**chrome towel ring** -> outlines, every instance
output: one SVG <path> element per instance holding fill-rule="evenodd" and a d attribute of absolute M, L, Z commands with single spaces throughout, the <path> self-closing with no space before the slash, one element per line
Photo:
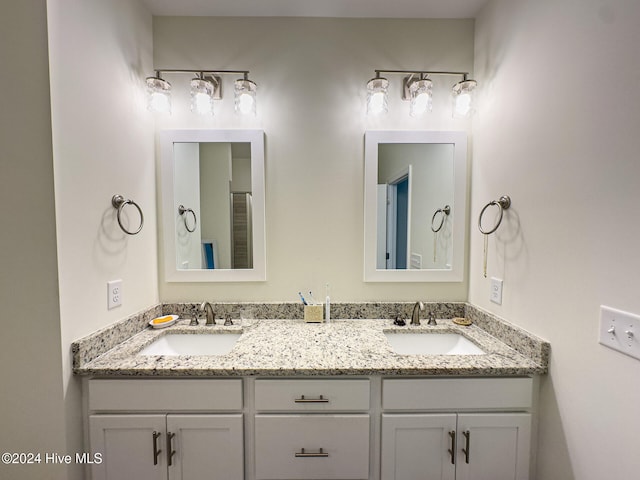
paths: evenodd
<path fill-rule="evenodd" d="M 502 195 L 499 200 L 490 202 L 484 206 L 480 213 L 478 221 L 478 227 L 480 231 L 484 236 L 483 275 L 486 279 L 487 275 L 488 242 L 488 236 L 496 231 L 500 225 L 502 220 L 504 211 L 510 208 L 511 204 L 510 196 Z M 485 212 L 490 206 L 497 206 L 499 209 L 499 214 L 498 219 L 493 227 L 489 230 L 484 230 L 482 226 L 482 219 Z"/>
<path fill-rule="evenodd" d="M 141 230 L 143 226 L 144 222 L 144 216 L 142 211 L 140 207 L 137 203 L 130 199 L 126 199 L 126 201 L 122 195 L 114 195 L 112 198 L 112 206 L 117 209 L 117 220 L 120 227 L 125 233 L 129 235 L 133 235 L 138 234 Z M 130 231 L 126 229 L 121 220 L 121 215 L 123 210 L 126 205 L 132 205 L 138 210 L 140 217 L 140 225 L 136 231 Z"/>
<path fill-rule="evenodd" d="M 509 196 L 503 194 L 499 200 L 490 202 L 481 210 L 478 221 L 478 227 L 481 233 L 488 235 L 496 231 L 500 225 L 502 220 L 504 211 L 510 208 L 511 204 L 511 200 Z M 499 214 L 498 219 L 496 223 L 492 229 L 485 231 L 482 226 L 482 219 L 485 212 L 490 206 L 498 206 L 499 210 Z"/>
<path fill-rule="evenodd" d="M 444 208 L 436 210 L 432 217 L 431 224 L 431 229 L 434 234 L 440 231 L 444 223 L 445 219 L 451 212 L 451 208 L 448 204 Z M 441 216 L 440 222 L 438 226 L 434 228 L 434 223 L 436 216 L 437 216 L 440 212 Z"/>
<path fill-rule="evenodd" d="M 183 220 L 185 225 L 186 230 L 191 233 L 192 233 L 196 230 L 197 224 L 197 218 L 195 212 L 190 208 L 186 208 L 182 205 L 179 205 L 178 209 L 178 213 L 182 216 L 183 216 Z M 190 228 L 187 221 L 187 213 L 191 213 L 193 217 L 193 226 L 194 227 Z"/>

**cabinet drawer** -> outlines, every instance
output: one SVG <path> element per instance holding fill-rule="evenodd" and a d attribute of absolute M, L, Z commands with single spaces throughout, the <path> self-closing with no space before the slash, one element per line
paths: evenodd
<path fill-rule="evenodd" d="M 383 379 L 383 410 L 432 410 L 481 409 L 524 409 L 531 408 L 533 399 L 532 395 L 533 383 L 533 378 L 448 378 L 444 379 Z"/>
<path fill-rule="evenodd" d="M 88 389 L 89 411 L 221 411 L 240 410 L 242 406 L 242 379 L 236 379 L 117 379 L 93 379 L 89 381 Z"/>
<path fill-rule="evenodd" d="M 255 405 L 257 411 L 294 411 L 359 411 L 368 410 L 370 402 L 369 383 L 368 379 L 347 380 L 270 380 L 255 380 Z"/>
<path fill-rule="evenodd" d="M 257 480 L 318 479 L 356 479 L 360 480 L 369 478 L 369 434 L 370 416 L 365 414 L 354 415 L 255 415 L 255 471 Z"/>

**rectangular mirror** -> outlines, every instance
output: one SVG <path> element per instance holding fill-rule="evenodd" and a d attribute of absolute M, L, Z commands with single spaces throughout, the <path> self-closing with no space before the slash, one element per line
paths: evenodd
<path fill-rule="evenodd" d="M 166 281 L 207 282 L 262 281 L 266 279 L 265 258 L 264 163 L 263 132 L 255 130 L 169 130 L 161 132 L 162 193 L 163 217 L 163 240 Z"/>
<path fill-rule="evenodd" d="M 466 173 L 467 157 L 466 136 L 465 132 L 427 131 L 368 131 L 365 136 L 365 237 L 364 280 L 372 282 L 450 282 L 463 281 L 466 204 Z"/>

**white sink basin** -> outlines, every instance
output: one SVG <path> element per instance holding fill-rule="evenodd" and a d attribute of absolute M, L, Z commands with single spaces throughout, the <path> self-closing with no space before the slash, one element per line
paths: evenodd
<path fill-rule="evenodd" d="M 224 355 L 230 352 L 241 335 L 241 333 L 211 333 L 209 334 L 169 334 L 162 336 L 151 344 L 140 351 L 138 355 L 163 355 L 167 356 L 176 355 Z"/>
<path fill-rule="evenodd" d="M 487 354 L 481 348 L 460 334 L 454 333 L 419 333 L 397 332 L 384 332 L 385 335 L 395 353 L 406 355 L 478 355 Z"/>

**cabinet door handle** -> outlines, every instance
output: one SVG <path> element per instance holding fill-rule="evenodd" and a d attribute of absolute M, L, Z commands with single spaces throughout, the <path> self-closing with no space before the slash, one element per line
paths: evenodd
<path fill-rule="evenodd" d="M 175 433 L 168 432 L 167 435 L 167 441 L 168 461 L 168 466 L 172 466 L 172 458 L 173 456 L 176 452 L 172 448 L 172 440 L 175 435 Z"/>
<path fill-rule="evenodd" d="M 153 464 L 156 465 L 158 464 L 158 458 L 162 450 L 158 449 L 157 441 L 161 434 L 160 432 L 153 431 L 152 435 L 153 441 Z"/>
<path fill-rule="evenodd" d="M 295 457 L 302 458 L 307 458 L 328 457 L 329 455 L 328 453 L 323 451 L 323 448 L 319 448 L 319 452 L 305 452 L 305 448 L 302 448 L 300 452 L 295 452 Z"/>
<path fill-rule="evenodd" d="M 465 461 L 468 465 L 469 463 L 470 447 L 470 432 L 471 431 L 467 430 L 462 432 L 465 438 L 465 446 L 462 450 L 465 455 Z"/>
<path fill-rule="evenodd" d="M 328 403 L 330 400 L 321 395 L 317 398 L 312 398 L 308 399 L 303 395 L 299 398 L 294 399 L 295 404 L 296 403 Z"/>
<path fill-rule="evenodd" d="M 455 464 L 456 441 L 456 432 L 454 431 L 449 431 L 449 435 L 451 439 L 451 448 L 447 450 L 450 455 L 451 459 L 451 464 Z"/>

